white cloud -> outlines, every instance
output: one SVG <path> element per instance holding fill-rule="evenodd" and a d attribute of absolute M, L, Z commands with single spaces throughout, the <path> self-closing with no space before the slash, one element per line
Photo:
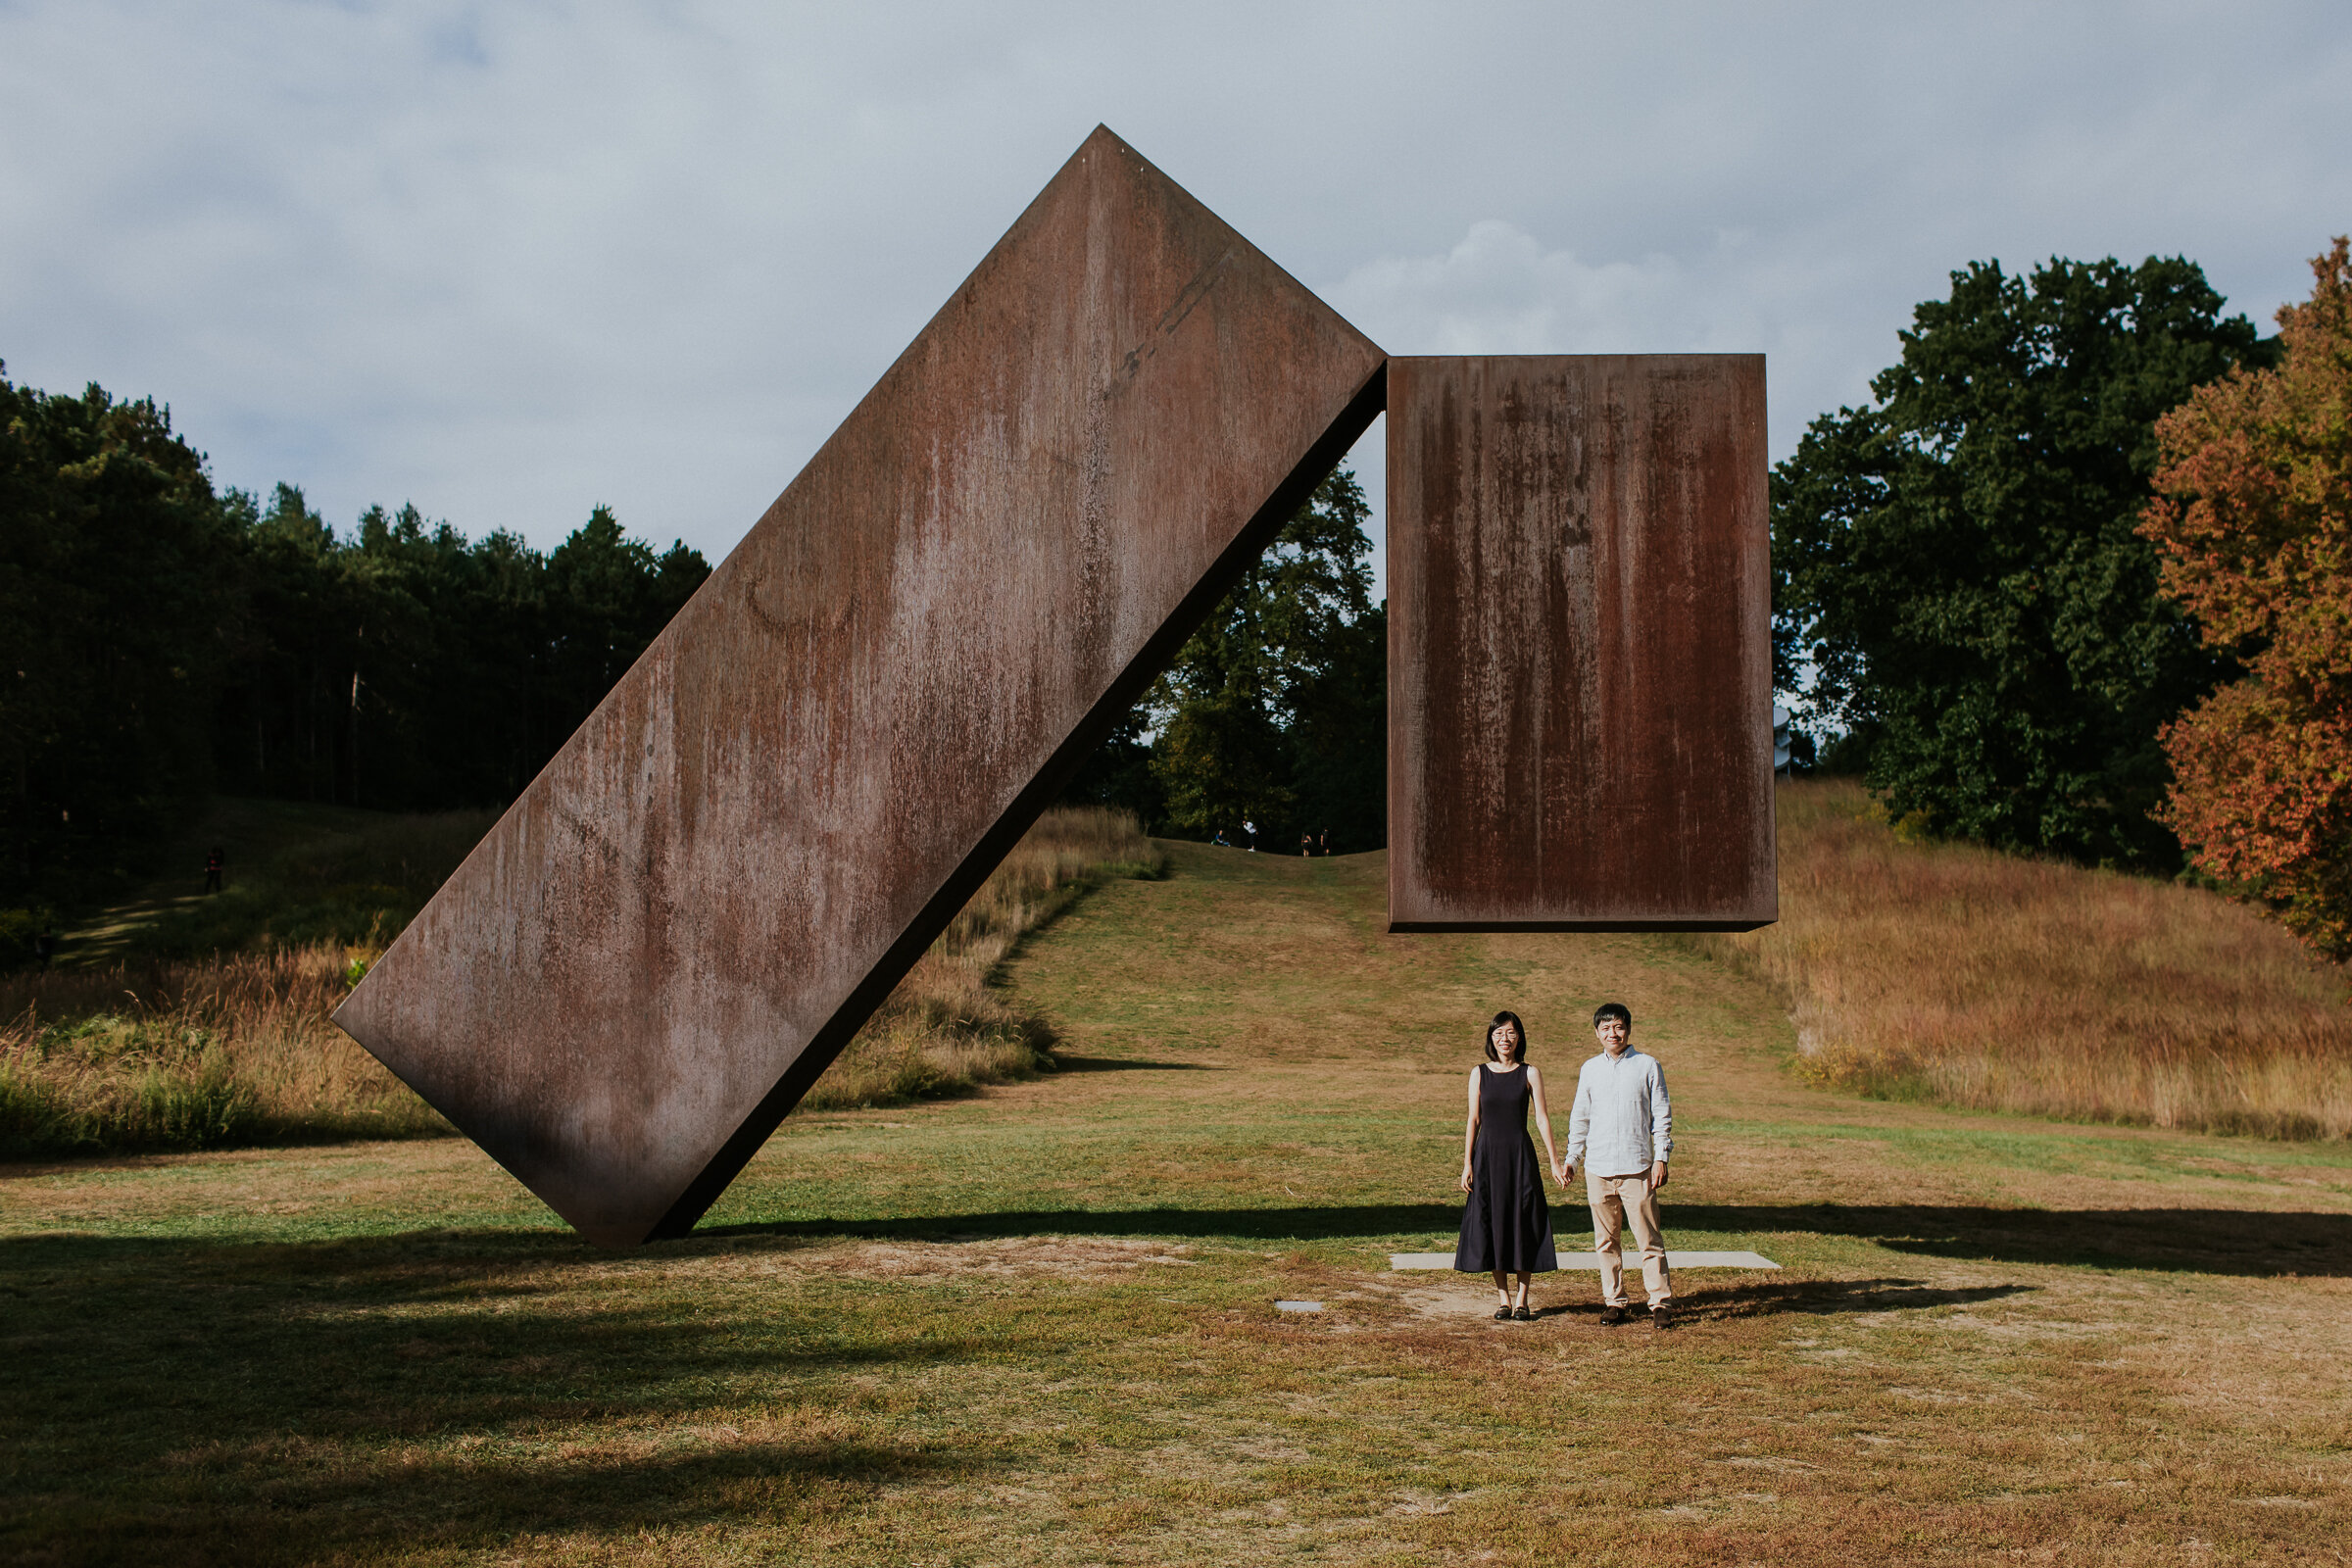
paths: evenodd
<path fill-rule="evenodd" d="M 1448 355 L 1653 352 L 1690 349 L 1692 324 L 1676 314 L 1684 290 L 1683 269 L 1669 256 L 1588 264 L 1569 249 L 1545 251 L 1535 238 L 1505 220 L 1475 221 L 1461 240 L 1443 253 L 1416 257 L 1385 257 L 1352 270 L 1329 294 L 1332 303 L 1390 351 Z"/>

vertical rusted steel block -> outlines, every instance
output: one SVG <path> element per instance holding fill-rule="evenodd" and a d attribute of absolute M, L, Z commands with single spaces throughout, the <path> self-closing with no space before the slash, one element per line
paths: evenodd
<path fill-rule="evenodd" d="M 1391 930 L 1746 930 L 1776 919 L 1764 368 L 1761 356 L 1393 358 L 1388 380 Z"/>
<path fill-rule="evenodd" d="M 1376 347 L 1107 130 L 1099 127 L 345 1003 L 336 1020 L 589 1239 L 616 1247 L 689 1229 L 1275 530 L 1379 412 L 1382 355 Z"/>

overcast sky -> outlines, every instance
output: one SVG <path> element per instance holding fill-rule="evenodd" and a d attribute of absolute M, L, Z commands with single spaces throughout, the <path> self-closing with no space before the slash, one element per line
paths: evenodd
<path fill-rule="evenodd" d="M 338 527 L 370 502 L 410 502 L 475 536 L 503 525 L 550 547 L 606 501 L 633 533 L 724 554 L 1097 122 L 1104 122 L 1392 352 L 1763 351 L 1777 461 L 1817 413 L 1863 398 L 1914 307 L 1968 260 L 2185 254 L 2258 322 L 2310 288 L 2307 259 L 2352 224 L 2352 5 L 1249 5 L 730 6 L 0 3 L 0 357 L 18 384 L 156 396 L 229 486 L 297 482 Z M 1377 426 L 1357 462 L 1378 499 Z"/>

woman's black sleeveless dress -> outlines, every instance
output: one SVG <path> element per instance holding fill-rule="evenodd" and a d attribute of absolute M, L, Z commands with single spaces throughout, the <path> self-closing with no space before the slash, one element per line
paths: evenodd
<path fill-rule="evenodd" d="M 1472 1183 L 1455 1254 L 1455 1270 L 1473 1273 L 1556 1271 L 1553 1232 L 1544 1192 L 1544 1173 L 1527 1129 L 1531 1095 L 1525 1066 L 1504 1075 L 1481 1064 L 1480 1120 L 1472 1159 Z"/>

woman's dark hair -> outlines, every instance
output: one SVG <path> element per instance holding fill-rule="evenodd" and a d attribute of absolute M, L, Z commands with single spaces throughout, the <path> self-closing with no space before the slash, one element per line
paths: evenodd
<path fill-rule="evenodd" d="M 1602 1019 L 1613 1016 L 1622 1022 L 1630 1033 L 1633 1020 L 1629 1008 L 1621 1003 L 1609 1002 L 1598 1005 L 1593 1015 L 1593 1025 L 1597 1028 Z"/>
<path fill-rule="evenodd" d="M 1493 1037 L 1495 1030 L 1508 1023 L 1515 1029 L 1518 1041 L 1518 1051 L 1511 1059 L 1524 1062 L 1528 1053 L 1528 1036 L 1524 1025 L 1516 1014 L 1507 1010 L 1497 1012 L 1487 1027 L 1482 1041 L 1488 1061 L 1499 1061 L 1503 1059 L 1495 1050 Z"/>

